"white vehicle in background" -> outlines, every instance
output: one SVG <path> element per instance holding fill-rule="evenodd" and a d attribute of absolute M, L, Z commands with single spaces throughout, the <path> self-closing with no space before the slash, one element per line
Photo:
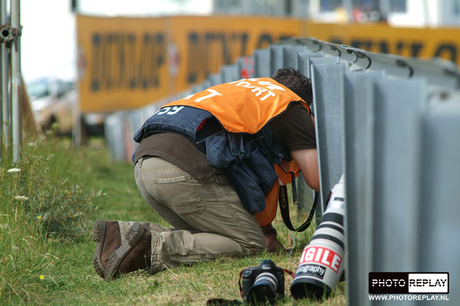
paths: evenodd
<path fill-rule="evenodd" d="M 45 78 L 27 83 L 27 91 L 29 95 L 32 110 L 36 121 L 40 126 L 43 132 L 50 130 L 56 131 L 57 135 L 63 136 L 72 134 L 74 118 L 74 110 L 78 100 L 78 93 L 73 82 L 66 81 L 52 78 Z M 87 115 L 82 115 L 81 122 L 81 131 L 83 139 L 88 135 L 104 135 L 103 127 L 104 121 L 104 115 L 96 114 L 89 114 Z"/>
<path fill-rule="evenodd" d="M 44 132 L 51 129 L 56 129 L 56 132 L 60 135 L 72 134 L 73 118 L 73 111 L 77 101 L 77 93 L 72 83 L 56 79 L 40 79 L 27 84 L 27 90 L 30 98 L 31 106 L 35 119 L 40 125 Z"/>

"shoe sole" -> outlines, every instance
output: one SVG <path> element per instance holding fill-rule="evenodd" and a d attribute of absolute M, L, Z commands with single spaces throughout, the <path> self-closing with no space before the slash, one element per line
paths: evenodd
<path fill-rule="evenodd" d="M 126 242 L 111 254 L 105 271 L 106 273 L 106 281 L 117 278 L 116 272 L 126 256 L 128 255 L 137 244 L 142 237 L 145 229 L 140 223 L 134 223 L 129 229 L 126 235 L 127 242 Z"/>
<path fill-rule="evenodd" d="M 105 275 L 106 269 L 102 264 L 101 256 L 102 254 L 102 246 L 104 245 L 106 234 L 106 223 L 104 220 L 98 219 L 95 222 L 93 232 L 93 239 L 96 243 L 95 253 L 93 259 L 93 265 L 97 273 L 101 278 L 105 278 Z"/>

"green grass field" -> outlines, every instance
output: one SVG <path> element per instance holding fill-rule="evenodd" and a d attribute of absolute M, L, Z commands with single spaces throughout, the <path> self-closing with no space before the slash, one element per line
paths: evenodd
<path fill-rule="evenodd" d="M 223 258 L 211 263 L 201 263 L 191 267 L 183 267 L 173 270 L 167 270 L 152 276 L 144 271 L 138 271 L 111 282 L 106 282 L 97 275 L 92 264 L 95 244 L 92 240 L 92 226 L 96 219 L 155 222 L 164 226 L 168 226 L 144 201 L 137 190 L 131 164 L 113 162 L 101 139 L 91 139 L 88 145 L 78 149 L 72 148 L 68 140 L 51 138 L 38 144 L 25 144 L 23 160 L 14 166 L 7 156 L 3 156 L 0 171 L 0 305 L 205 305 L 208 299 L 219 298 L 242 301 L 238 287 L 239 272 L 246 267 L 258 266 L 263 259 L 271 259 L 280 267 L 295 271 L 302 251 L 313 232 L 312 227 L 304 233 L 292 234 L 284 227 L 280 217 L 275 219 L 274 224 L 284 245 L 294 247 L 290 254 L 265 254 L 237 259 Z M 346 305 L 346 282 L 340 283 L 330 299 L 321 302 L 308 300 L 296 301 L 288 295 L 292 277 L 286 275 L 285 298 L 279 305 Z M 293 212 L 291 217 L 300 224 L 303 217 L 296 219 Z"/>

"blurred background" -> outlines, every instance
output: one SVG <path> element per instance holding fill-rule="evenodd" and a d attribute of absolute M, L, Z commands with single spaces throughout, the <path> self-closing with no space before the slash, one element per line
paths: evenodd
<path fill-rule="evenodd" d="M 45 131 L 54 127 L 60 135 L 70 135 L 77 130 L 84 135 L 104 135 L 104 117 L 116 111 L 135 109 L 179 93 L 204 80 L 210 74 L 218 72 L 223 65 L 233 64 L 237 58 L 250 55 L 255 49 L 263 48 L 285 37 L 312 37 L 326 41 L 348 45 L 374 52 L 389 53 L 412 57 L 431 58 L 440 57 L 458 64 L 460 47 L 460 0 L 133 0 L 129 1 L 113 0 L 21 0 L 21 71 L 38 130 Z M 241 77 L 250 76 L 251 62 L 246 74 Z"/>

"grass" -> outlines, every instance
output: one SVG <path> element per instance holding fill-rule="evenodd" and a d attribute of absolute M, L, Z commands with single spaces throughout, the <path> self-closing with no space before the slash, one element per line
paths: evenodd
<path fill-rule="evenodd" d="M 39 145 L 24 148 L 45 165 L 39 169 L 37 160 L 34 168 L 25 165 L 20 173 L 8 173 L 8 169 L 22 166 L 8 163 L 8 157 L 3 157 L 0 177 L 2 186 L 0 212 L 0 304 L 11 305 L 205 305 L 210 298 L 221 298 L 241 301 L 238 286 L 239 272 L 246 267 L 258 266 L 262 260 L 270 258 L 280 267 L 295 271 L 302 251 L 313 233 L 312 228 L 293 236 L 283 225 L 280 217 L 276 218 L 274 224 L 284 245 L 296 246 L 290 254 L 261 254 L 256 257 L 247 257 L 238 259 L 222 258 L 213 262 L 164 271 L 152 276 L 143 271 L 135 272 L 108 283 L 97 275 L 92 265 L 95 244 L 92 240 L 92 225 L 96 219 L 155 222 L 164 226 L 168 226 L 144 201 L 137 190 L 131 164 L 113 162 L 102 139 L 91 139 L 89 146 L 73 149 L 68 140 L 50 138 Z M 71 193 L 77 185 L 79 190 L 73 203 L 85 203 L 79 210 L 81 219 L 72 226 L 76 231 L 74 235 L 62 236 L 44 227 L 44 218 L 38 218 L 37 213 L 44 216 L 44 212 L 30 209 L 33 203 L 52 203 L 49 210 L 54 211 L 59 208 L 62 212 L 59 218 L 76 217 L 70 208 L 62 208 L 56 199 Z M 295 301 L 296 305 L 346 305 L 345 283 L 340 283 L 330 299 L 320 302 L 307 300 Z M 47 188 L 55 192 L 40 202 L 40 194 L 33 200 L 30 195 L 36 193 L 39 185 L 51 186 Z M 286 274 L 286 297 L 278 305 L 291 305 L 295 302 L 289 295 L 289 289 L 292 278 Z M 16 195 L 29 195 L 29 200 L 17 200 Z M 64 180 L 64 187 L 58 188 Z"/>

